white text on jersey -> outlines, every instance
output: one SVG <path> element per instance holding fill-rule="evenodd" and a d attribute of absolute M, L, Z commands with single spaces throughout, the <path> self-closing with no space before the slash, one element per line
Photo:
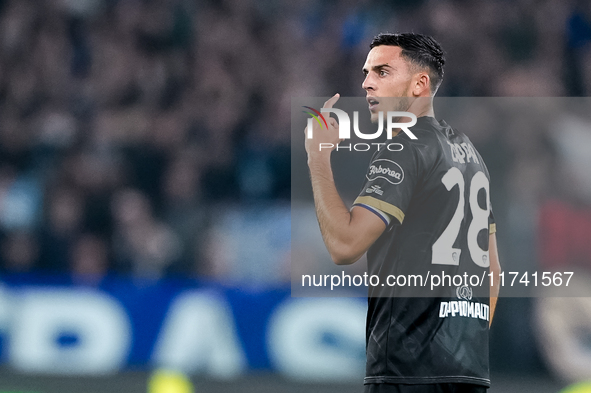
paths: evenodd
<path fill-rule="evenodd" d="M 447 141 L 447 142 L 451 149 L 452 159 L 455 162 L 462 163 L 462 164 L 466 163 L 470 163 L 470 159 L 474 163 L 479 164 L 479 160 L 473 147 L 470 145 L 464 142 L 460 144 Z"/>

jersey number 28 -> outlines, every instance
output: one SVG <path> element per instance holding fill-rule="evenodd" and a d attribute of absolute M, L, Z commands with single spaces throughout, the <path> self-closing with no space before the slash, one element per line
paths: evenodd
<path fill-rule="evenodd" d="M 469 184 L 469 206 L 473 217 L 468 229 L 467 236 L 467 243 L 472 261 L 479 266 L 485 268 L 489 267 L 488 250 L 484 250 L 478 245 L 477 236 L 480 231 L 488 228 L 488 220 L 490 212 L 489 182 L 486 176 L 482 171 L 478 171 L 472 178 Z M 465 199 L 464 201 L 465 181 L 462 173 L 457 167 L 451 167 L 442 178 L 442 181 L 448 191 L 457 185 L 459 188 L 459 199 L 457 207 L 451 220 L 441 235 L 435 242 L 432 247 L 432 263 L 443 265 L 459 265 L 461 249 L 452 247 L 457 239 L 464 216 Z M 478 194 L 481 189 L 485 189 L 486 199 L 486 208 L 482 209 L 479 205 L 477 200 Z"/>

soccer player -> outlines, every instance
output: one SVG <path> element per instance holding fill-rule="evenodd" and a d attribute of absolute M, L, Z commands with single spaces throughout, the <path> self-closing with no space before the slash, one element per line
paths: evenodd
<path fill-rule="evenodd" d="M 312 138 L 306 140 L 306 148 L 317 216 L 324 242 L 335 263 L 341 265 L 354 263 L 367 251 L 368 271 L 382 278 L 407 272 L 426 272 L 440 267 L 451 274 L 469 270 L 493 273 L 494 278 L 500 272 L 495 235 L 496 228 L 491 210 L 488 171 L 481 157 L 466 136 L 434 118 L 433 97 L 442 81 L 445 60 L 441 46 L 433 38 L 419 34 L 380 34 L 373 39 L 363 70 L 365 77 L 362 86 L 366 94 L 372 121 L 378 121 L 380 111 L 407 111 L 417 116 L 417 124 L 410 128 L 417 140 L 400 131 L 391 139 L 403 148 L 395 152 L 384 149 L 376 151 L 369 166 L 363 187 L 351 210 L 345 206 L 334 184 L 329 149 L 319 149 L 319 143 L 339 144 L 338 124 L 335 118 L 328 118 L 328 130 L 315 125 Z M 484 392 L 490 386 L 488 356 L 488 333 L 498 294 L 498 278 L 486 293 L 478 299 L 467 286 L 450 289 L 456 298 L 384 296 L 383 288 L 369 287 L 366 335 L 366 363 L 365 392 Z M 332 108 L 339 98 L 338 93 L 325 103 L 324 108 Z M 387 97 L 400 97 L 394 101 Z"/>

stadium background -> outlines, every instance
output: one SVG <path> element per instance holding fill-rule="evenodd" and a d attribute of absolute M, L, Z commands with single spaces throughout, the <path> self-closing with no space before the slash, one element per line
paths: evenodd
<path fill-rule="evenodd" d="M 359 392 L 364 354 L 358 333 L 338 330 L 342 315 L 355 316 L 364 302 L 332 303 L 299 303 L 289 297 L 290 247 L 290 101 L 292 96 L 361 96 L 362 66 L 372 36 L 381 31 L 415 31 L 434 35 L 447 51 L 448 62 L 440 96 L 587 96 L 591 87 L 591 5 L 584 1 L 338 1 L 236 0 L 212 1 L 156 0 L 1 0 L 0 11 L 0 389 L 14 391 L 67 392 L 145 392 L 150 371 L 161 366 L 189 372 L 198 391 Z M 591 267 L 591 188 L 586 125 L 591 123 L 582 116 L 583 131 L 566 147 L 555 138 L 564 130 L 546 126 L 490 129 L 473 140 L 490 168 L 502 263 L 526 261 L 533 267 Z M 493 392 L 556 392 L 569 383 L 591 377 L 591 334 L 588 299 L 554 305 L 555 330 L 541 328 L 535 299 L 500 299 L 491 341 Z M 314 335 L 298 335 L 293 326 Z"/>

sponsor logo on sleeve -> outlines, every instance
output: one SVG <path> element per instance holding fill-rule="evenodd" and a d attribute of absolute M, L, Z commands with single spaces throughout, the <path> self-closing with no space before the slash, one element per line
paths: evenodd
<path fill-rule="evenodd" d="M 374 193 L 381 196 L 382 194 L 383 196 L 383 191 L 379 185 L 373 185 L 370 187 L 366 188 L 365 192 L 369 194 Z"/>
<path fill-rule="evenodd" d="M 386 159 L 377 159 L 371 163 L 369 169 L 368 173 L 366 177 L 369 181 L 373 181 L 379 178 L 385 179 L 385 180 L 394 185 L 400 184 L 404 178 L 404 172 L 400 165 L 393 161 Z"/>

